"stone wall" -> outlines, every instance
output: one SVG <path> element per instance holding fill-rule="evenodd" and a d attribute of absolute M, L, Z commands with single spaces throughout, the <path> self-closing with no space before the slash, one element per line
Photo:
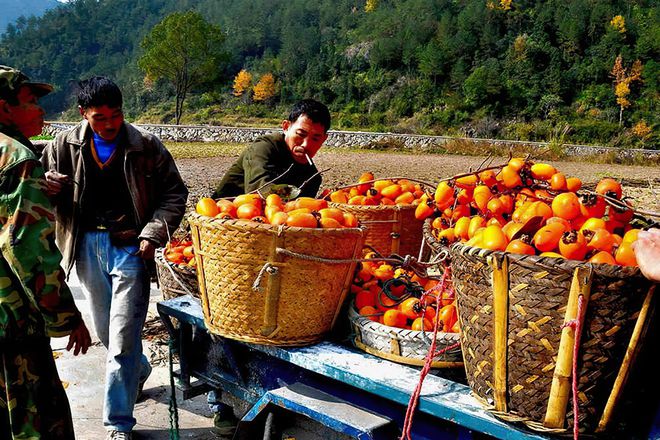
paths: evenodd
<path fill-rule="evenodd" d="M 547 143 L 519 141 L 466 138 L 458 138 L 442 136 L 430 136 L 388 133 L 330 131 L 325 146 L 340 148 L 361 147 L 390 144 L 394 146 L 413 150 L 426 151 L 439 148 L 446 142 L 454 140 L 500 145 L 506 148 L 513 146 L 523 146 L 531 149 L 547 147 Z M 192 125 L 166 125 L 144 124 L 139 126 L 165 140 L 195 142 L 217 142 L 248 143 L 257 137 L 267 133 L 280 130 L 278 128 L 267 129 L 263 128 L 242 128 L 218 126 Z M 620 149 L 606 147 L 563 144 L 563 150 L 568 155 L 590 155 L 614 152 L 621 157 L 631 157 L 638 155 L 648 158 L 660 158 L 660 150 Z M 54 135 L 75 125 L 75 123 L 61 122 L 50 122 L 44 129 L 44 134 Z"/>

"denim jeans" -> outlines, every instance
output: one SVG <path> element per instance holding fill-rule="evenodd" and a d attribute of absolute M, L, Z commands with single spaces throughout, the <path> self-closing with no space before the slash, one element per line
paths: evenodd
<path fill-rule="evenodd" d="M 97 335 L 107 349 L 103 422 L 107 429 L 130 432 L 136 423 L 133 413 L 139 382 L 146 379 L 151 371 L 150 364 L 142 352 L 141 334 L 145 320 L 149 303 L 150 286 L 148 273 L 142 259 L 135 255 L 138 250 L 137 246 L 116 247 L 111 244 L 108 232 L 104 231 L 83 232 L 76 259 L 76 271 L 86 297 L 89 302 L 94 326 Z"/>

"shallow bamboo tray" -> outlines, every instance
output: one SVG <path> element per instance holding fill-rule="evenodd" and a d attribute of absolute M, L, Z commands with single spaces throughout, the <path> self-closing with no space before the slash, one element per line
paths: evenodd
<path fill-rule="evenodd" d="M 422 228 L 423 222 L 415 218 L 416 205 L 354 205 L 335 203 L 330 202 L 329 205 L 354 214 L 366 229 L 366 234 L 364 240 L 365 245 L 369 245 L 385 256 L 393 254 L 418 256 L 422 241 Z"/>
<path fill-rule="evenodd" d="M 429 349 L 432 332 L 424 332 L 391 327 L 371 320 L 358 314 L 353 305 L 350 305 L 348 314 L 354 336 L 352 341 L 356 347 L 368 353 L 394 362 L 418 366 L 423 366 Z M 463 362 L 460 346 L 447 351 L 436 358 L 432 363 L 432 368 L 450 368 L 463 367 Z M 452 333 L 438 332 L 436 343 L 436 350 L 440 350 L 458 343 L 460 338 L 458 333 Z"/>
<path fill-rule="evenodd" d="M 356 259 L 361 255 L 363 230 L 358 228 L 326 229 L 275 226 L 248 221 L 215 219 L 192 213 L 189 217 L 197 262 L 200 295 L 206 326 L 213 333 L 226 337 L 247 342 L 276 345 L 297 346 L 318 342 L 332 327 L 352 280 Z"/>
<path fill-rule="evenodd" d="M 643 342 L 643 336 L 654 305 L 652 284 L 642 276 L 637 268 L 585 263 L 579 261 L 495 252 L 456 244 L 451 247 L 452 277 L 457 296 L 462 345 L 468 381 L 473 393 L 498 416 L 506 420 L 526 423 L 529 427 L 546 432 L 563 432 L 573 424 L 571 388 L 571 372 L 575 332 L 569 328 L 561 329 L 564 322 L 577 317 L 577 305 L 579 294 L 584 298 L 583 329 L 577 358 L 578 372 L 578 415 L 580 431 L 584 433 L 602 432 L 607 430 L 628 375 L 632 361 Z"/>

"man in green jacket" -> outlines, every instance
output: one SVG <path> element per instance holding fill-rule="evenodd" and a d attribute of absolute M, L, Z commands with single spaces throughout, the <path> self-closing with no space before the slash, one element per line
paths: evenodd
<path fill-rule="evenodd" d="M 325 105 L 312 99 L 306 99 L 295 104 L 287 119 L 282 122 L 283 133 L 269 134 L 258 138 L 242 152 L 238 159 L 228 170 L 214 192 L 213 198 L 235 196 L 257 190 L 268 192 L 268 184 L 287 184 L 302 187 L 301 196 L 315 197 L 322 183 L 322 179 L 311 159 L 313 158 L 327 138 L 331 120 L 330 113 Z"/>
<path fill-rule="evenodd" d="M 45 185 L 44 172 L 27 137 L 41 134 L 44 112 L 37 102 L 38 98 L 52 91 L 51 85 L 31 82 L 20 70 L 0 65 L 0 363 L 0 439 L 74 439 L 73 428 L 69 404 L 56 369 L 49 338 L 70 335 L 67 350 L 74 348 L 74 354 L 85 353 L 91 343 L 89 334 L 64 279 L 64 273 L 60 267 L 61 255 L 55 244 L 53 208 L 44 191 Z"/>

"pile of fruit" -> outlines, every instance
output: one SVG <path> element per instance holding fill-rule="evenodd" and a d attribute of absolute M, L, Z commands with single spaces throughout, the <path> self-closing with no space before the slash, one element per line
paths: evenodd
<path fill-rule="evenodd" d="M 385 179 L 375 180 L 373 175 L 370 171 L 362 174 L 358 180 L 358 184 L 349 188 L 337 190 L 327 195 L 331 202 L 354 205 L 414 205 L 418 204 L 424 192 L 420 184 L 414 183 L 406 179 Z"/>
<path fill-rule="evenodd" d="M 194 248 L 191 240 L 182 240 L 174 241 L 174 240 L 167 243 L 165 247 L 164 254 L 165 259 L 174 264 L 192 267 L 196 267 L 196 261 L 194 257 Z"/>
<path fill-rule="evenodd" d="M 432 223 L 433 234 L 444 246 L 459 241 L 471 246 L 494 250 L 522 254 L 537 255 L 628 266 L 637 266 L 632 244 L 640 231 L 631 225 L 634 213 L 628 202 L 623 197 L 620 183 L 610 178 L 601 179 L 594 191 L 581 191 L 582 182 L 576 177 L 568 178 L 552 165 L 534 162 L 520 158 L 512 158 L 504 167 L 489 169 L 441 182 L 433 195 L 422 201 L 433 211 L 427 217 L 437 214 Z"/>
<path fill-rule="evenodd" d="M 440 320 L 439 331 L 456 333 L 460 331 L 454 293 L 450 285 L 440 286 L 437 280 L 420 277 L 412 271 L 408 271 L 384 261 L 379 261 L 380 255 L 366 249 L 363 258 L 367 260 L 360 263 L 356 269 L 356 274 L 350 291 L 354 296 L 354 304 L 359 314 L 373 321 L 392 327 L 414 330 L 433 331 L 436 318 Z"/>
<path fill-rule="evenodd" d="M 196 203 L 196 212 L 201 215 L 224 219 L 238 219 L 273 225 L 283 225 L 310 228 L 354 228 L 358 226 L 358 220 L 353 214 L 345 212 L 337 208 L 328 207 L 328 201 L 306 197 L 300 197 L 292 201 L 284 202 L 278 194 L 270 194 L 264 199 L 258 193 L 239 195 L 232 200 L 224 199 L 214 200 L 208 197 L 202 198 Z"/>

